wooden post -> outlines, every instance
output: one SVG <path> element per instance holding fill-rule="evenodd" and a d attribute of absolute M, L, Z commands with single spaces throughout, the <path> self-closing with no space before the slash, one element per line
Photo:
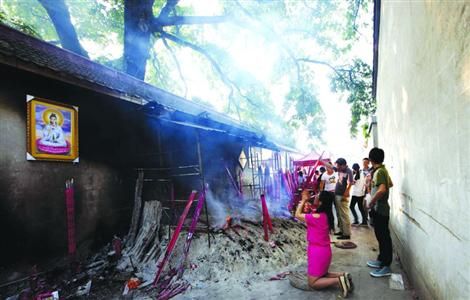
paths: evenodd
<path fill-rule="evenodd" d="M 134 245 L 137 234 L 138 226 L 140 218 L 141 209 L 142 203 L 142 193 L 144 178 L 144 172 L 141 168 L 138 171 L 138 177 L 136 181 L 135 193 L 134 202 L 134 206 L 132 218 L 128 236 L 129 236 L 129 246 L 131 247 Z"/>

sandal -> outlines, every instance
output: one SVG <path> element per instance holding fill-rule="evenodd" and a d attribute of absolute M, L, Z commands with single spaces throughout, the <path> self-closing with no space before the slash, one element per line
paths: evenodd
<path fill-rule="evenodd" d="M 353 283 L 351 274 L 347 272 L 346 272 L 342 275 L 347 279 L 348 287 L 348 292 L 352 293 L 354 290 L 354 283 Z"/>
<path fill-rule="evenodd" d="M 349 287 L 348 279 L 343 275 L 342 274 L 339 278 L 339 284 L 341 291 L 341 295 L 343 298 L 347 298 L 349 290 L 348 285 Z"/>

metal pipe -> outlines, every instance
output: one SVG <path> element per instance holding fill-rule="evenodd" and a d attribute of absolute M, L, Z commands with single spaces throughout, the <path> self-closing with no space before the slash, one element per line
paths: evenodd
<path fill-rule="evenodd" d="M 204 199 L 205 197 L 205 190 L 206 186 L 205 181 L 203 169 L 203 164 L 201 151 L 200 134 L 197 130 L 196 132 L 197 142 L 197 150 L 200 174 L 201 176 L 202 191 L 201 191 L 204 195 Z M 207 227 L 208 245 L 209 249 L 211 245 L 210 240 L 209 223 L 207 205 L 207 201 L 204 201 L 204 208 L 206 217 Z"/>

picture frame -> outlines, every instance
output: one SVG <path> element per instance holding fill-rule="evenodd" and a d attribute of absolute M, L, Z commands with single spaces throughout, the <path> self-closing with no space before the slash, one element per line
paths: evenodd
<path fill-rule="evenodd" d="M 78 107 L 57 102 L 29 95 L 26 96 L 27 108 L 27 147 L 26 160 L 59 161 L 77 163 L 79 162 L 78 141 Z"/>

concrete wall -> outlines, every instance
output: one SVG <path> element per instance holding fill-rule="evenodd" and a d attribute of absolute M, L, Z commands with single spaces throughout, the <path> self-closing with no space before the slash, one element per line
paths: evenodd
<path fill-rule="evenodd" d="M 378 120 L 379 146 L 386 151 L 385 161 L 396 185 L 392 190 L 391 204 L 392 210 L 391 225 L 395 235 L 395 244 L 405 268 L 424 299 L 468 299 L 470 291 L 470 151 L 470 1 L 382 1 L 379 47 L 378 92 Z"/>

